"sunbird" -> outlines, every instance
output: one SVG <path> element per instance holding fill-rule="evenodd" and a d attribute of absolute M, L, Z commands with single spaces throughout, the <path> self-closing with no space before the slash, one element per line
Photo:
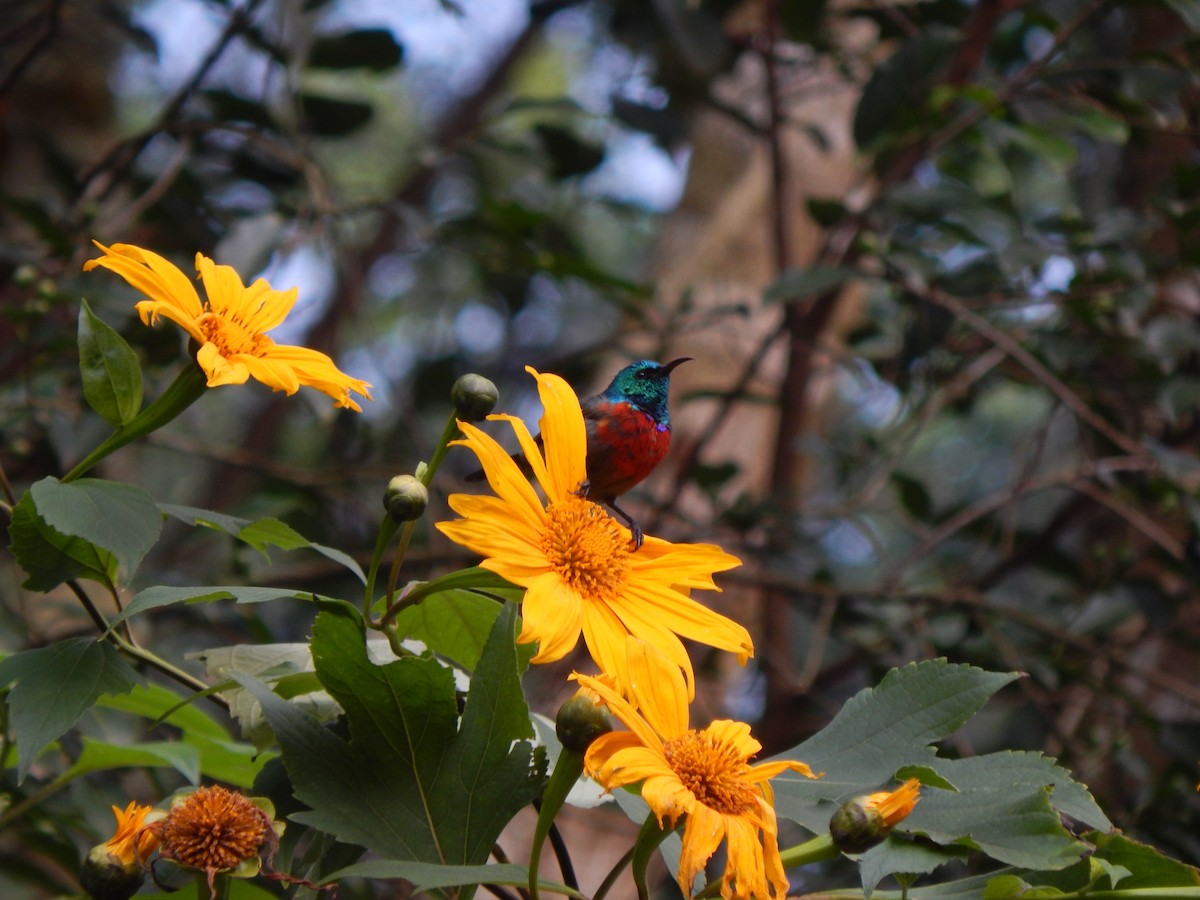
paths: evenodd
<path fill-rule="evenodd" d="M 586 478 L 577 489 L 577 495 L 606 505 L 622 519 L 630 529 L 635 551 L 643 544 L 643 533 L 637 522 L 616 503 L 616 499 L 644 480 L 664 458 L 669 448 L 671 431 L 668 396 L 670 374 L 676 367 L 693 358 L 681 357 L 664 364 L 648 360 L 637 361 L 620 370 L 603 392 L 580 401 L 586 428 Z M 470 481 L 482 479 L 482 471 L 467 476 Z"/>

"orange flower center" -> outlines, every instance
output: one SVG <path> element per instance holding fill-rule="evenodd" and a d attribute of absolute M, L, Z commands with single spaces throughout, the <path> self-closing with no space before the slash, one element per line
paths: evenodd
<path fill-rule="evenodd" d="M 222 357 L 227 358 L 237 354 L 261 357 L 272 343 L 270 338 L 249 328 L 234 315 L 213 312 L 207 306 L 205 312 L 201 314 L 196 323 L 206 340 L 214 344 Z"/>
<path fill-rule="evenodd" d="M 617 524 L 599 505 L 578 497 L 571 497 L 563 501 L 551 504 L 547 510 L 547 520 L 542 539 L 542 548 L 552 569 L 584 598 L 604 602 L 614 600 L 624 583 L 628 564 L 629 540 Z"/>
<path fill-rule="evenodd" d="M 244 860 L 256 855 L 266 839 L 268 826 L 264 813 L 242 795 L 217 786 L 199 789 L 171 809 L 162 826 L 161 854 L 184 865 L 212 872 L 233 869 Z"/>
<path fill-rule="evenodd" d="M 751 781 L 752 771 L 737 749 L 726 742 L 720 742 L 707 732 L 691 729 L 682 735 L 668 740 L 664 743 L 664 755 L 669 765 L 684 786 L 690 790 L 699 802 L 718 812 L 729 815 L 741 815 L 758 807 L 758 794 Z"/>

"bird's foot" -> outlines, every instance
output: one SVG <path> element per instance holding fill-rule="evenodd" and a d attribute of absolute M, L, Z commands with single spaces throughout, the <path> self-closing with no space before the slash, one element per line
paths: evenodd
<path fill-rule="evenodd" d="M 629 525 L 633 543 L 633 552 L 637 552 L 643 544 L 644 536 L 641 527 L 634 521 L 630 520 Z"/>
<path fill-rule="evenodd" d="M 590 488 L 590 481 L 585 478 L 578 486 L 573 493 L 576 496 L 582 499 L 588 499 Z"/>
<path fill-rule="evenodd" d="M 605 502 L 626 524 L 630 530 L 633 544 L 633 552 L 637 552 L 643 544 L 644 538 L 643 531 L 635 520 L 615 503 L 613 499 L 608 499 Z"/>

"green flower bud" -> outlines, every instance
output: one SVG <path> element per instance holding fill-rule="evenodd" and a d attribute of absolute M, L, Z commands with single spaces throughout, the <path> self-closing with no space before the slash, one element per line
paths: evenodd
<path fill-rule="evenodd" d="M 413 475 L 400 475 L 392 478 L 389 482 L 383 499 L 384 507 L 394 522 L 401 523 L 417 519 L 424 513 L 428 500 L 428 491 L 425 485 Z"/>
<path fill-rule="evenodd" d="M 459 418 L 465 421 L 472 422 L 484 419 L 494 408 L 498 400 L 498 391 L 493 382 L 477 374 L 466 374 L 457 379 L 452 389 L 451 399 Z"/>
<path fill-rule="evenodd" d="M 612 731 L 612 724 L 605 708 L 597 703 L 595 695 L 581 690 L 559 708 L 556 718 L 556 734 L 564 748 L 582 755 L 595 739 L 604 734 Z"/>
<path fill-rule="evenodd" d="M 106 844 L 101 844 L 92 848 L 82 864 L 79 875 L 80 884 L 91 900 L 127 900 L 139 890 L 144 880 L 144 871 L 136 862 L 127 866 Z"/>
<path fill-rule="evenodd" d="M 842 805 L 830 819 L 830 831 L 834 843 L 842 852 L 854 854 L 862 853 L 883 841 L 895 825 L 908 815 L 919 800 L 920 782 L 916 779 L 910 779 L 895 790 L 888 792 L 879 792 L 853 798 Z"/>

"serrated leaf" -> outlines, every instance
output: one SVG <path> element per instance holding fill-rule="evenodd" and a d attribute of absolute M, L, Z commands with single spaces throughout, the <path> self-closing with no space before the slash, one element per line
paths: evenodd
<path fill-rule="evenodd" d="M 1096 831 L 1087 833 L 1082 837 L 1096 847 L 1096 855 L 1114 866 L 1122 868 L 1131 873 L 1121 880 L 1121 891 L 1162 888 L 1200 888 L 1200 869 L 1167 857 L 1154 847 L 1140 843 L 1117 832 L 1105 833 Z"/>
<path fill-rule="evenodd" d="M 98 582 L 115 591 L 118 568 L 117 560 L 112 554 L 81 538 L 65 535 L 48 525 L 38 513 L 31 495 L 27 492 L 13 509 L 9 530 L 10 550 L 28 576 L 22 586 L 30 590 L 47 591 L 69 580 L 85 578 Z"/>
<path fill-rule="evenodd" d="M 825 775 L 817 781 L 786 773 L 774 779 L 777 811 L 816 832 L 824 830 L 835 807 L 853 796 L 878 790 L 894 779 L 896 771 L 905 766 L 927 766 L 942 772 L 931 744 L 951 734 L 974 715 L 992 694 L 1018 677 L 1012 673 L 990 673 L 972 666 L 947 663 L 943 658 L 914 664 L 890 671 L 877 686 L 860 692 L 849 700 L 825 729 L 779 757 L 802 760 Z"/>
<path fill-rule="evenodd" d="M 312 68 L 350 69 L 357 68 L 366 68 L 376 71 L 384 71 L 398 66 L 403 60 L 404 48 L 386 28 L 365 28 L 333 34 L 317 35 L 307 58 L 307 65 Z"/>
<path fill-rule="evenodd" d="M 863 276 L 855 270 L 847 267 L 825 266 L 815 266 L 805 269 L 788 269 L 772 284 L 765 289 L 763 296 L 765 301 L 788 303 L 797 302 L 821 295 L 840 287 L 849 281 Z"/>
<path fill-rule="evenodd" d="M 297 797 L 312 809 L 293 818 L 390 859 L 473 865 L 485 863 L 494 840 L 512 816 L 539 793 L 545 762 L 531 745 L 532 727 L 519 683 L 514 609 L 508 605 L 498 618 L 481 656 L 460 723 L 452 671 L 430 658 L 405 658 L 381 667 L 372 664 L 365 653 L 362 621 L 335 606 L 321 612 L 314 625 L 313 653 L 321 683 L 346 711 L 351 739 L 345 742 L 252 679 L 238 678 L 258 699 L 279 742 Z"/>
<path fill-rule="evenodd" d="M 111 645 L 88 637 L 68 639 L 47 647 L 16 653 L 0 661 L 0 686 L 15 682 L 7 697 L 12 734 L 18 745 L 18 782 L 23 781 L 33 761 L 45 746 L 65 733 L 101 696 L 126 693 L 141 681 L 138 675 Z"/>
<path fill-rule="evenodd" d="M 882 843 L 863 854 L 859 862 L 860 875 L 865 900 L 871 900 L 874 886 L 891 874 L 902 873 L 915 875 L 926 874 L 952 861 L 965 861 L 968 855 L 968 848 L 961 846 L 944 847 L 925 842 L 920 843 L 900 838 L 893 834 Z"/>
<path fill-rule="evenodd" d="M 83 478 L 64 484 L 51 476 L 32 484 L 29 492 L 42 519 L 53 529 L 65 535 L 80 538 L 112 554 L 128 579 L 157 540 L 162 530 L 162 515 L 150 494 L 135 485 L 92 478 Z"/>
<path fill-rule="evenodd" d="M 826 775 L 815 782 L 786 773 L 773 780 L 777 812 L 819 833 L 825 828 L 834 809 L 849 797 L 872 792 L 904 772 L 928 768 L 957 790 L 923 787 L 919 804 L 897 830 L 921 834 L 944 846 L 959 843 L 978 847 L 998 861 L 1035 868 L 1060 869 L 1078 860 L 1086 849 L 1062 827 L 1058 809 L 1090 826 L 1111 827 L 1088 793 L 1050 760 L 1033 753 L 996 753 L 965 760 L 940 759 L 931 744 L 947 736 L 969 719 L 994 692 L 1017 676 L 932 660 L 891 671 L 877 687 L 856 694 L 826 728 L 781 757 L 802 760 Z M 878 859 L 871 876 L 890 874 Z M 875 884 L 863 883 L 868 893 Z"/>
<path fill-rule="evenodd" d="M 353 573 L 365 585 L 366 577 L 357 561 L 342 551 L 308 540 L 285 523 L 273 518 L 254 521 L 198 508 L 171 504 L 158 504 L 162 512 L 189 525 L 207 527 L 222 531 L 243 541 L 265 555 L 268 548 L 273 546 L 283 550 L 310 549 L 340 564 Z"/>
<path fill-rule="evenodd" d="M 95 316 L 85 299 L 81 304 L 78 322 L 78 343 L 83 393 L 90 407 L 114 427 L 120 427 L 133 419 L 140 410 L 143 393 L 143 381 L 136 354 L 124 339 L 107 324 Z"/>

